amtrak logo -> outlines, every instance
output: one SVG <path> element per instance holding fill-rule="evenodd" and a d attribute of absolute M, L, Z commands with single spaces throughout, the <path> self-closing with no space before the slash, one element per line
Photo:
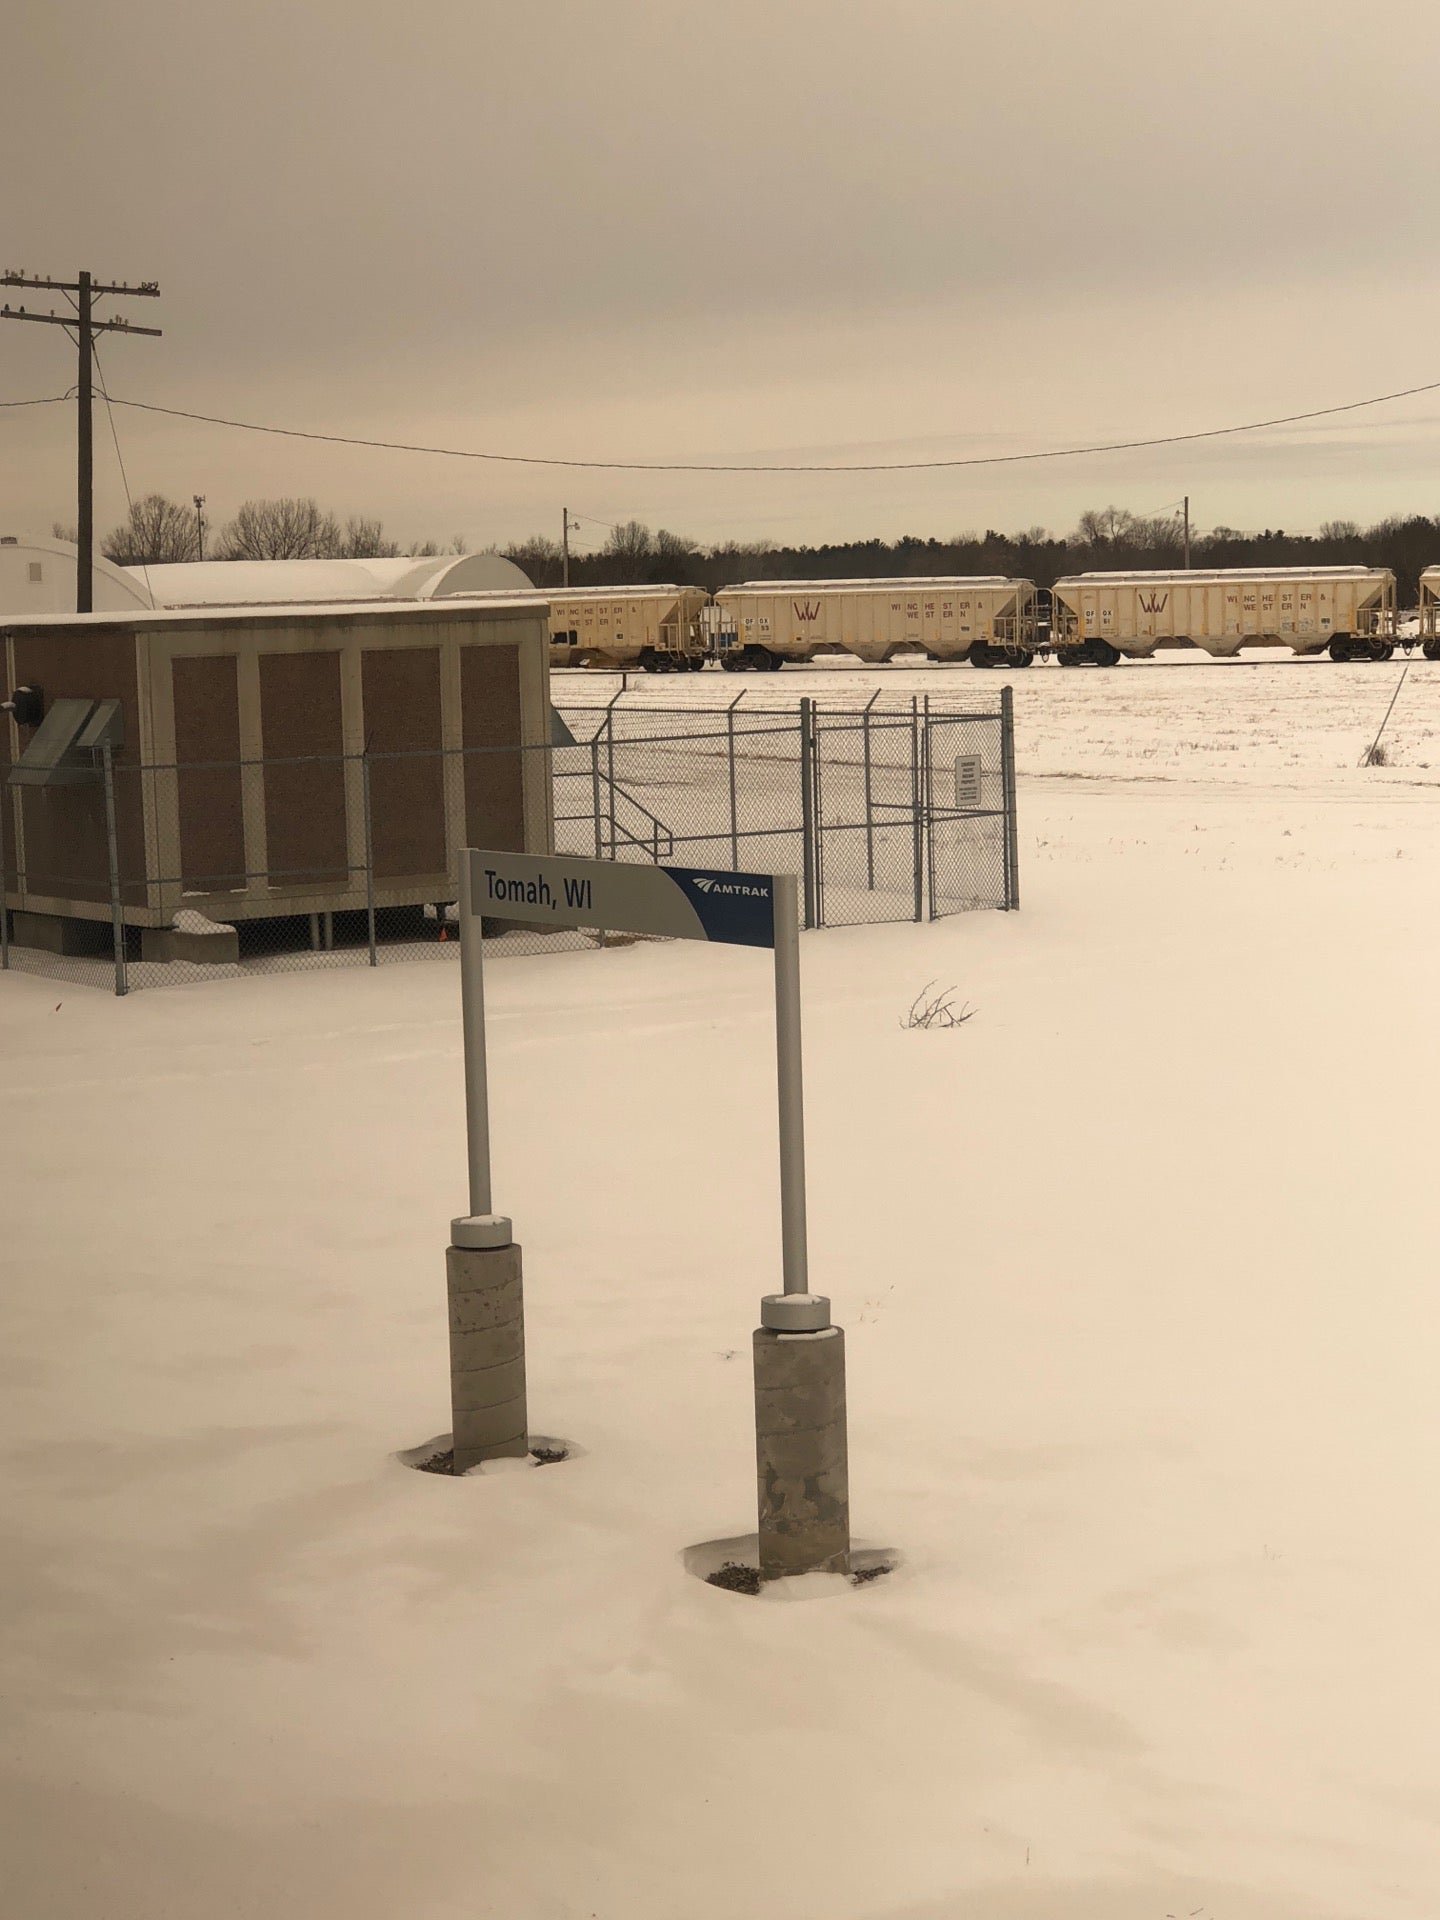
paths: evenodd
<path fill-rule="evenodd" d="M 818 619 L 820 608 L 820 602 L 808 600 L 804 602 L 792 602 L 797 620 L 808 623 L 812 623 Z"/>
<path fill-rule="evenodd" d="M 720 881 L 704 877 L 695 877 L 693 883 L 699 890 L 707 894 L 742 896 L 764 899 L 770 899 L 770 893 L 768 888 L 736 882 Z"/>

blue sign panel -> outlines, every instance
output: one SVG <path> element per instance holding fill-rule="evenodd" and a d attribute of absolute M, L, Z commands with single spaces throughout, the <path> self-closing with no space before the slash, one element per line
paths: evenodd
<path fill-rule="evenodd" d="M 707 940 L 772 948 L 775 943 L 775 912 L 773 876 L 686 868 L 667 867 L 660 869 L 685 893 L 696 913 Z"/>

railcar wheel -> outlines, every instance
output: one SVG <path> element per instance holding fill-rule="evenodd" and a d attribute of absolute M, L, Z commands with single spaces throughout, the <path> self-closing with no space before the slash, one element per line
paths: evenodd
<path fill-rule="evenodd" d="M 1083 650 L 1084 656 L 1099 667 L 1113 667 L 1118 664 L 1121 656 L 1116 648 L 1103 639 L 1095 639 L 1088 642 Z"/>
<path fill-rule="evenodd" d="M 1332 659 L 1341 663 L 1349 662 L 1352 657 L 1351 645 L 1349 636 L 1336 636 L 1329 642 L 1328 651 Z"/>
<path fill-rule="evenodd" d="M 1427 639 L 1422 644 L 1422 652 L 1425 658 L 1432 661 L 1440 660 L 1440 639 Z"/>
<path fill-rule="evenodd" d="M 1081 666 L 1084 662 L 1084 654 L 1083 649 L 1074 647 L 1055 648 L 1055 655 L 1060 665 L 1066 668 L 1075 668 Z"/>
<path fill-rule="evenodd" d="M 1383 662 L 1392 658 L 1394 653 L 1394 644 L 1383 640 L 1373 640 L 1370 647 L 1370 658 L 1378 662 Z"/>
<path fill-rule="evenodd" d="M 757 664 L 761 671 L 778 672 L 784 664 L 783 657 L 775 653 L 762 649 Z"/>
<path fill-rule="evenodd" d="M 971 643 L 968 654 L 969 661 L 973 668 L 980 669 L 987 669 L 993 665 L 990 646 L 986 643 L 978 640 Z"/>
<path fill-rule="evenodd" d="M 1033 665 L 1035 656 L 1030 650 L 1023 648 L 1006 649 L 1004 664 L 1008 667 L 1016 669 L 1024 669 Z"/>

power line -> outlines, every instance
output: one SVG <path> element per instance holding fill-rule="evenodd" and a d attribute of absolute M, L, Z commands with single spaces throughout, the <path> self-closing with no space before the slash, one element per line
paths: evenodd
<path fill-rule="evenodd" d="M 105 390 L 106 383 L 97 341 L 93 346 L 96 369 L 100 375 L 102 396 L 105 400 L 107 414 L 127 504 L 127 510 L 132 528 L 134 524 L 134 504 L 122 454 L 112 406 Z M 154 600 L 152 583 L 148 571 L 148 562 L 141 560 L 147 591 Z"/>
<path fill-rule="evenodd" d="M 774 474 L 872 473 L 947 470 L 1070 458 L 1187 443 L 1266 430 L 1365 409 L 1440 390 L 1438 381 L 1337 405 L 1221 427 L 1113 442 L 1017 453 L 912 461 L 848 463 L 738 463 L 589 460 L 505 453 L 391 441 L 256 423 L 113 396 L 114 404 L 163 415 L 257 433 L 375 450 L 398 451 L 494 463 L 608 471 Z"/>
<path fill-rule="evenodd" d="M 0 407 L 13 408 L 56 404 L 73 398 L 73 391 L 64 394 L 26 399 L 0 401 Z"/>

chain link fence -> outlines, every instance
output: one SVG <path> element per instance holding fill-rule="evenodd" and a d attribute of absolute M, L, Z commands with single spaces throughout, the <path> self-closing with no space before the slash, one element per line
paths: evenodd
<path fill-rule="evenodd" d="M 157 766 L 97 759 L 94 780 L 59 803 L 44 789 L 0 790 L 0 967 L 126 991 L 199 979 L 443 957 L 458 950 L 452 873 L 479 795 L 519 791 L 534 772 L 552 797 L 554 851 L 582 857 L 797 875 L 807 928 L 891 922 L 1018 905 L 1012 712 L 1007 686 L 996 710 L 974 713 L 924 698 L 870 700 L 866 705 L 656 704 L 557 704 L 550 746 Z M 495 953 L 548 952 L 607 943 L 604 932 L 563 933 L 489 920 L 484 930 Z M 190 846 L 168 845 L 154 822 L 175 816 L 194 822 Z M 495 819 L 491 845 L 520 847 L 525 831 L 520 819 Z M 263 871 L 245 856 L 263 846 Z M 317 836 L 331 851 L 317 862 Z"/>

